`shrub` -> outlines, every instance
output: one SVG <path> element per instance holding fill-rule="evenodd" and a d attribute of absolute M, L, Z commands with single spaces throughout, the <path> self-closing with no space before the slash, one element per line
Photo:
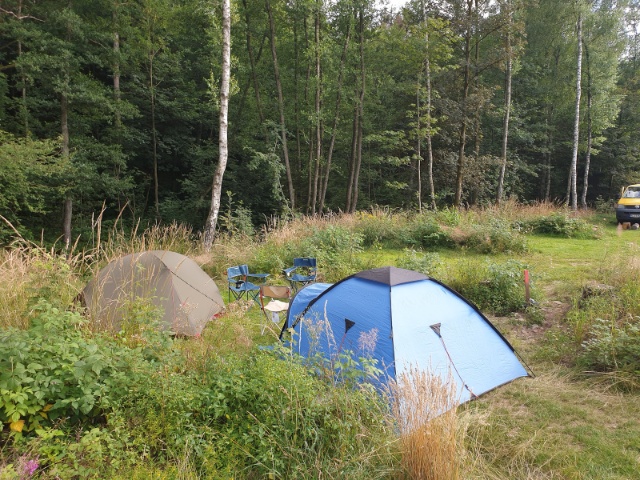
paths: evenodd
<path fill-rule="evenodd" d="M 509 223 L 493 217 L 487 224 L 475 225 L 472 232 L 463 243 L 470 248 L 480 253 L 488 254 L 503 253 L 522 253 L 528 250 L 526 238 L 519 232 L 511 227 Z"/>
<path fill-rule="evenodd" d="M 589 329 L 588 338 L 582 344 L 583 350 L 580 360 L 583 365 L 594 370 L 606 372 L 613 372 L 618 371 L 631 373 L 640 377 L 640 317 L 636 316 L 621 324 L 597 317 Z"/>
<path fill-rule="evenodd" d="M 498 315 L 505 315 L 512 312 L 521 311 L 526 308 L 523 274 L 526 265 L 514 260 L 510 260 L 502 264 L 488 263 L 483 266 L 475 266 L 465 265 L 455 273 L 450 281 L 450 286 L 477 305 L 481 310 L 486 310 Z"/>
<path fill-rule="evenodd" d="M 454 246 L 454 242 L 448 233 L 442 229 L 433 217 L 427 214 L 416 216 L 416 217 L 401 229 L 400 236 L 404 244 L 411 247 L 434 248 L 448 248 Z"/>
<path fill-rule="evenodd" d="M 357 256 L 362 250 L 363 238 L 361 234 L 353 232 L 346 227 L 330 225 L 322 229 L 315 229 L 312 235 L 303 240 L 303 251 L 308 252 L 304 256 L 316 257 L 318 261 L 319 271 L 327 281 L 335 281 L 361 269 L 363 265 Z"/>
<path fill-rule="evenodd" d="M 598 238 L 599 234 L 595 228 L 580 218 L 574 218 L 565 213 L 556 212 L 550 215 L 518 222 L 515 227 L 526 232 L 558 236 L 569 238 L 578 238 L 587 239 Z"/>
<path fill-rule="evenodd" d="M 16 432 L 31 431 L 43 425 L 50 425 L 53 419 L 66 418 L 73 422 L 98 417 L 103 412 L 101 403 L 103 398 L 108 396 L 119 371 L 128 367 L 122 351 L 106 347 L 99 339 L 86 338 L 83 333 L 86 321 L 77 313 L 60 311 L 45 302 L 38 305 L 38 313 L 28 330 L 9 329 L 0 332 L 0 422 L 11 424 L 11 429 Z"/>
<path fill-rule="evenodd" d="M 437 253 L 430 252 L 426 253 L 414 250 L 415 249 L 405 249 L 402 256 L 398 257 L 396 263 L 398 267 L 419 272 L 433 277 L 442 264 L 440 257 Z"/>
<path fill-rule="evenodd" d="M 363 245 L 368 247 L 381 244 L 391 246 L 398 246 L 401 242 L 399 232 L 401 223 L 407 222 L 405 216 L 398 214 L 393 214 L 386 210 L 377 209 L 370 212 L 357 213 L 356 218 L 355 231 L 362 235 L 363 241 Z"/>
<path fill-rule="evenodd" d="M 367 456 L 387 444 L 390 434 L 384 410 L 377 397 L 367 392 L 329 385 L 311 376 L 307 368 L 290 357 L 290 361 L 284 361 L 266 351 L 245 360 L 228 358 L 209 367 L 208 398 L 205 412 L 218 435 L 211 449 L 215 454 L 207 473 L 211 476 L 220 475 L 231 464 L 234 471 L 243 471 L 248 477 L 263 478 L 315 478 L 321 472 L 328 477 L 350 478 L 349 470 L 353 470 L 366 477 L 377 460 L 375 455 Z"/>

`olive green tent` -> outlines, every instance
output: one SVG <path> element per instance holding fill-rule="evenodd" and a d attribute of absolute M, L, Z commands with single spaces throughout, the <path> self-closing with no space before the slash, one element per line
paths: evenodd
<path fill-rule="evenodd" d="M 92 320 L 104 328 L 118 331 L 129 307 L 142 299 L 150 302 L 162 312 L 163 316 L 158 320 L 161 327 L 176 334 L 192 336 L 200 334 L 209 320 L 224 309 L 223 300 L 215 283 L 200 267 L 195 261 L 181 254 L 169 251 L 148 251 L 132 254 L 113 260 L 92 279 L 84 289 L 81 296 Z"/>

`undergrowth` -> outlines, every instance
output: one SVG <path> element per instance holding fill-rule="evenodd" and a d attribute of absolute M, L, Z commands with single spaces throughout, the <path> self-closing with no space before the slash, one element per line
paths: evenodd
<path fill-rule="evenodd" d="M 478 210 L 441 210 L 420 215 L 377 209 L 353 215 L 284 219 L 252 236 L 245 216 L 229 218 L 231 234 L 218 237 L 211 252 L 200 251 L 197 234 L 179 225 L 155 226 L 143 231 L 114 227 L 105 234 L 96 230 L 85 252 L 77 244 L 69 254 L 20 240 L 0 253 L 0 402 L 0 478 L 320 478 L 426 478 L 426 470 L 450 466 L 449 473 L 436 473 L 434 478 L 581 478 L 582 472 L 601 471 L 597 454 L 590 454 L 585 464 L 576 456 L 559 454 L 563 439 L 569 438 L 586 451 L 590 441 L 603 448 L 628 428 L 621 424 L 601 439 L 586 431 L 589 422 L 580 423 L 582 411 L 566 411 L 554 383 L 528 384 L 477 402 L 478 409 L 452 409 L 451 425 L 428 422 L 402 435 L 384 400 L 358 385 L 367 364 L 350 355 L 331 364 L 307 364 L 285 356 L 281 350 L 259 348 L 274 344 L 272 334 L 262 335 L 262 313 L 249 303 L 233 303 L 196 338 L 172 338 L 154 327 L 155 312 L 141 299 L 135 300 L 119 333 L 91 330 L 74 299 L 89 278 L 111 259 L 139 250 L 168 249 L 192 256 L 215 278 L 224 294 L 226 267 L 247 262 L 251 270 L 271 273 L 271 282 L 282 283 L 280 271 L 298 256 L 317 256 L 320 280 L 334 282 L 357 271 L 390 263 L 439 278 L 488 313 L 503 315 L 529 308 L 524 301 L 523 270 L 529 267 L 528 233 L 590 239 L 599 237 L 585 217 L 570 215 L 546 203 L 527 207 L 507 202 L 501 206 Z M 599 293 L 577 298 L 566 320 L 548 334 L 556 337 L 538 349 L 551 361 L 576 367 L 576 371 L 599 375 L 628 392 L 637 391 L 640 353 L 639 269 L 631 262 L 623 269 L 613 263 L 598 280 L 609 287 Z M 563 431 L 560 440 L 545 425 L 561 425 L 563 416 L 580 425 L 580 432 Z M 534 282 L 531 295 L 539 299 L 542 290 Z M 608 400 L 622 410 L 623 398 Z M 523 426 L 534 412 L 537 424 Z M 430 464 L 429 458 L 455 458 Z M 624 448 L 635 452 L 631 439 Z M 551 447 L 544 446 L 547 433 Z"/>

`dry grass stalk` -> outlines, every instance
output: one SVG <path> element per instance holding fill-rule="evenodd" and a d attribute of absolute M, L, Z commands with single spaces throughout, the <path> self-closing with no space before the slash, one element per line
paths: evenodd
<path fill-rule="evenodd" d="M 427 480 L 454 480 L 459 478 L 461 444 L 458 440 L 457 417 L 456 408 L 458 404 L 456 393 L 455 383 L 451 377 L 445 382 L 440 376 L 411 365 L 406 373 L 402 375 L 392 387 L 393 413 L 399 428 L 402 462 L 405 473 L 409 478 Z"/>

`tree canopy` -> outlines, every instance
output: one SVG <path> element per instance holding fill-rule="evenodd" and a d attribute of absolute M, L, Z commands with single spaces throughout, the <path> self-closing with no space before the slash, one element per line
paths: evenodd
<path fill-rule="evenodd" d="M 376 205 L 410 209 L 434 206 L 482 205 L 510 197 L 525 201 L 567 201 L 572 172 L 572 152 L 577 152 L 575 185 L 582 206 L 613 198 L 623 184 L 640 181 L 638 40 L 636 20 L 640 7 L 636 1 L 587 0 L 526 2 L 519 0 L 411 0 L 401 9 L 363 0 L 244 0 L 231 2 L 231 71 L 228 122 L 228 162 L 222 186 L 222 211 L 249 216 L 255 227 L 273 216 L 296 212 L 312 214 L 363 209 Z M 73 202 L 72 232 L 78 236 L 92 227 L 92 218 L 103 212 L 104 220 L 184 222 L 201 231 L 209 212 L 213 177 L 218 161 L 220 90 L 222 78 L 222 2 L 165 0 L 5 0 L 0 7 L 0 213 L 24 234 L 58 236 L 61 232 L 63 206 Z"/>

